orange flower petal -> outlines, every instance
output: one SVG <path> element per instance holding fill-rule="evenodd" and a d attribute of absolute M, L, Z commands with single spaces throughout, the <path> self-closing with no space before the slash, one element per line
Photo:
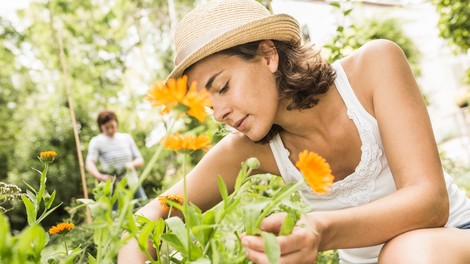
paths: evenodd
<path fill-rule="evenodd" d="M 172 201 L 180 204 L 181 206 L 183 203 L 183 197 L 180 195 L 174 194 L 176 195 L 161 195 L 158 197 L 160 205 L 162 206 L 164 212 L 168 212 L 169 208 L 167 201 Z"/>
<path fill-rule="evenodd" d="M 311 189 L 317 193 L 329 193 L 329 188 L 333 185 L 334 176 L 331 174 L 331 170 L 329 165 L 324 158 L 313 152 L 309 152 L 305 150 L 299 154 L 299 159 L 296 165 L 303 175 L 306 182 L 311 188 Z"/>
<path fill-rule="evenodd" d="M 74 223 L 64 222 L 50 228 L 49 230 L 49 234 L 53 235 L 54 234 L 64 235 L 74 228 Z"/>

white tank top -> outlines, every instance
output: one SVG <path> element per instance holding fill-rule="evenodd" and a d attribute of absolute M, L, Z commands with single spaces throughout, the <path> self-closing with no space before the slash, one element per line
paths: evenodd
<path fill-rule="evenodd" d="M 347 114 L 357 127 L 362 142 L 361 151 L 361 159 L 354 172 L 341 180 L 334 182 L 329 195 L 317 195 L 306 185 L 301 186 L 300 191 L 306 202 L 312 205 L 315 211 L 325 211 L 343 209 L 363 205 L 385 196 L 397 190 L 385 155 L 376 119 L 365 110 L 355 95 L 340 62 L 336 61 L 332 66 L 336 71 L 337 76 L 335 81 L 335 85 L 347 108 Z M 445 177 L 450 203 L 450 215 L 446 226 L 457 226 L 466 222 L 470 221 L 470 202 L 465 193 L 456 186 L 449 175 L 445 173 Z M 303 178 L 300 172 L 289 159 L 290 153 L 284 146 L 278 133 L 269 143 L 284 182 L 297 182 Z M 350 249 L 339 249 L 340 263 L 377 263 L 377 259 L 383 244 L 369 247 Z"/>

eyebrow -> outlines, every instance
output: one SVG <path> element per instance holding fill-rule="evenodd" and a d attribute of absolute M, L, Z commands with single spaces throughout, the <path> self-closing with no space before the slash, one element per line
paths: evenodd
<path fill-rule="evenodd" d="M 221 71 L 211 76 L 205 85 L 205 86 L 209 92 L 211 90 L 213 82 L 217 76 L 221 74 L 224 71 Z"/>

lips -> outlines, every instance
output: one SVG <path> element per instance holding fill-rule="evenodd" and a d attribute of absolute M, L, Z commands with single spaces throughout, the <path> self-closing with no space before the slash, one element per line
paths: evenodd
<path fill-rule="evenodd" d="M 234 128 L 240 131 L 240 128 L 244 128 L 240 126 L 242 126 L 244 121 L 247 117 L 246 115 L 245 117 L 244 117 L 240 119 L 236 122 L 233 125 Z"/>

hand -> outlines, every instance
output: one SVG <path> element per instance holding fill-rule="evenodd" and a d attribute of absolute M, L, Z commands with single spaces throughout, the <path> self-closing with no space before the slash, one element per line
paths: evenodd
<path fill-rule="evenodd" d="M 110 175 L 106 174 L 101 174 L 101 181 L 104 182 L 109 181 L 107 180 L 114 181 L 115 176 Z"/>
<path fill-rule="evenodd" d="M 277 239 L 280 246 L 281 254 L 279 263 L 285 264 L 292 263 L 314 263 L 317 255 L 320 242 L 320 234 L 315 230 L 313 221 L 304 215 L 297 223 L 290 235 L 284 236 L 278 236 Z M 242 236 L 242 243 L 248 259 L 258 264 L 270 263 L 264 249 L 264 241 L 262 237 L 258 236 Z M 281 228 L 284 219 L 286 215 L 285 213 L 278 213 L 270 216 L 263 220 L 261 224 L 260 229 L 267 232 L 278 234 Z"/>
<path fill-rule="evenodd" d="M 134 163 L 132 162 L 127 162 L 125 165 L 127 169 L 132 170 L 136 169 L 135 168 Z"/>

